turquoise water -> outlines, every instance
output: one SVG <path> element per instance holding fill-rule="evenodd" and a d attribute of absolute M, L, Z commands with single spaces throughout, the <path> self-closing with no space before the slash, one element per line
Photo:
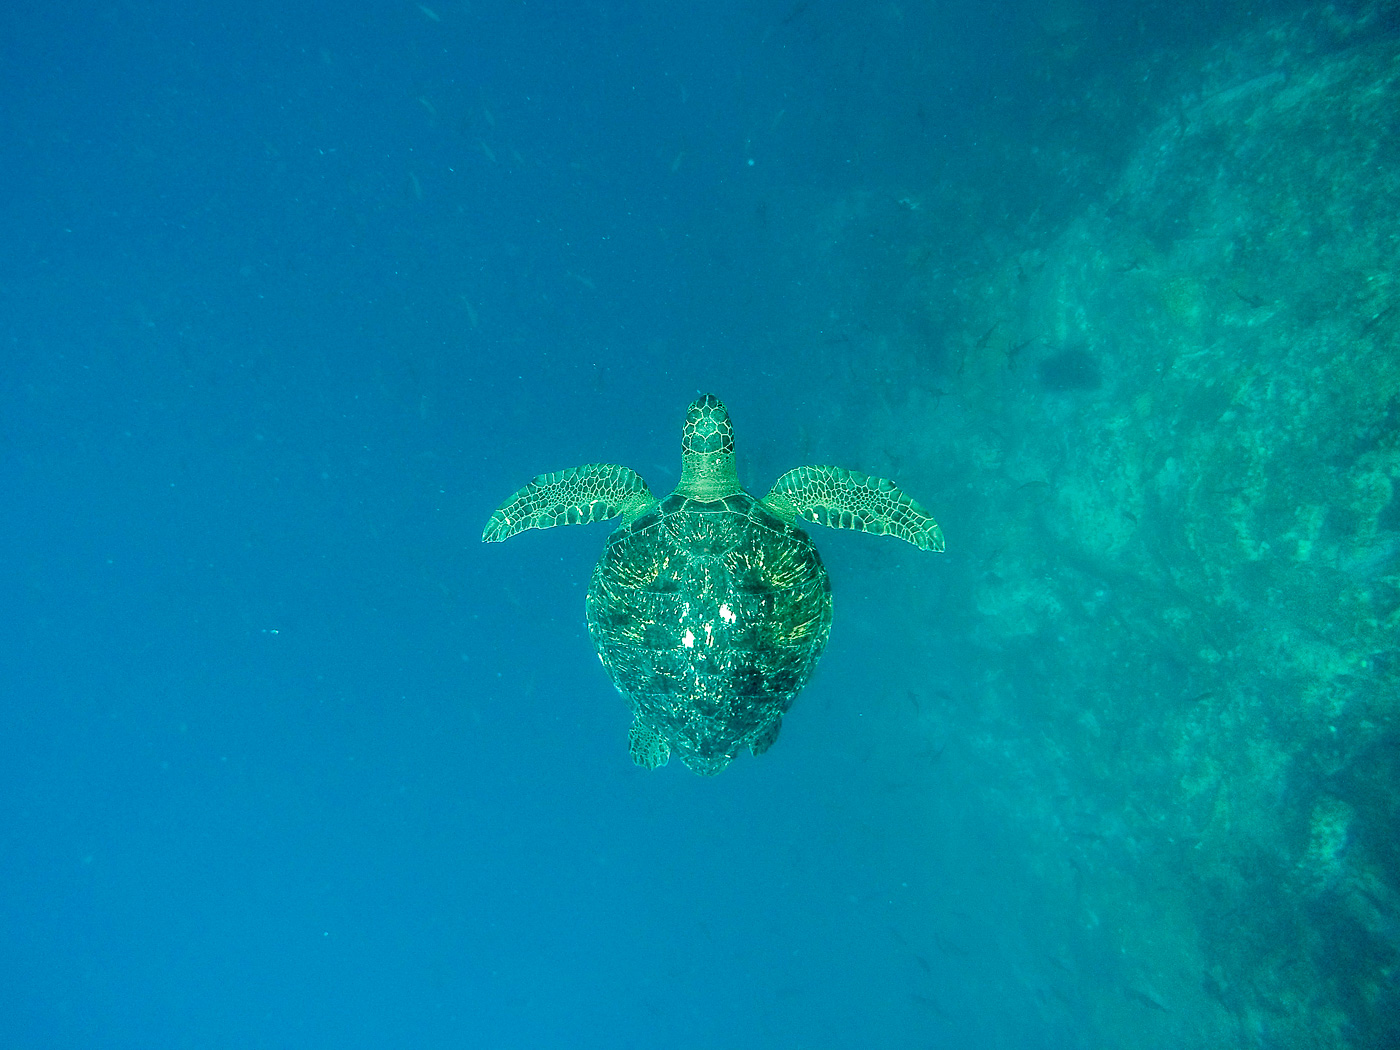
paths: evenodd
<path fill-rule="evenodd" d="M 1400 1016 L 1396 713 L 1400 618 L 1397 62 L 1395 5 L 916 4 L 572 5 L 464 1 L 398 5 L 83 5 L 5 13 L 0 193 L 0 567 L 7 596 L 0 671 L 0 1043 L 8 1047 L 1388 1047 Z M 491 509 L 533 475 L 590 462 L 626 463 L 662 493 L 676 485 L 684 407 L 702 390 L 722 396 L 735 422 L 740 481 L 759 495 L 789 468 L 826 462 L 896 479 L 943 524 L 947 553 L 814 526 L 835 595 L 831 643 L 771 750 L 710 777 L 631 764 L 627 711 L 590 648 L 582 597 L 610 526 L 598 523 L 479 543 Z"/>

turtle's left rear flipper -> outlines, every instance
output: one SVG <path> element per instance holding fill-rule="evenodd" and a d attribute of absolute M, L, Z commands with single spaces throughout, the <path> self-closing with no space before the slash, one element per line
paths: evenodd
<path fill-rule="evenodd" d="M 944 541 L 941 530 L 931 515 L 892 481 L 833 466 L 803 466 L 790 471 L 779 478 L 762 502 L 789 523 L 797 519 L 838 528 L 845 528 L 898 537 L 926 550 L 944 551 Z"/>
<path fill-rule="evenodd" d="M 538 476 L 504 502 L 491 516 L 482 534 L 483 542 L 501 541 L 530 528 L 548 528 L 559 525 L 588 523 L 625 515 L 631 519 L 655 501 L 644 479 L 629 467 L 613 464 L 589 464 L 584 466 Z"/>

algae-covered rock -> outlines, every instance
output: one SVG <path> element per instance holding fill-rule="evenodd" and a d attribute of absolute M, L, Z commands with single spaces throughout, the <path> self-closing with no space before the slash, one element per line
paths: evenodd
<path fill-rule="evenodd" d="M 961 310 L 947 365 L 947 386 L 965 409 L 954 426 L 939 406 L 928 411 L 931 459 L 976 449 L 977 518 L 983 530 L 973 585 L 981 643 L 1021 661 L 1022 682 L 990 690 L 1041 720 L 1077 790 L 1050 819 L 1090 826 L 1098 855 L 1066 833 L 1064 850 L 1085 873 L 1094 915 L 1117 914 L 1120 938 L 1180 981 L 1152 985 L 1163 1000 L 1190 1001 L 1241 1046 L 1378 1046 L 1400 1006 L 1393 970 L 1400 958 L 1400 858 L 1395 841 L 1400 697 L 1400 135 L 1400 42 L 1368 30 L 1323 47 L 1291 22 L 1214 56 L 1199 90 L 1168 105 L 1111 190 L 1059 231 L 1028 232 L 1021 251 L 947 295 Z M 1188 887 L 1192 929 L 1153 929 L 1151 898 Z M 1104 876 L 1110 853 L 1139 872 L 1133 892 Z M 1121 813 L 1127 831 L 1110 831 L 1106 812 Z"/>

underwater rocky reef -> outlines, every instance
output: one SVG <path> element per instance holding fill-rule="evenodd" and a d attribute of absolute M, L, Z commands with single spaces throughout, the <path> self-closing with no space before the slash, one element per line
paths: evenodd
<path fill-rule="evenodd" d="M 1006 820 L 1022 824 L 1042 879 L 1060 883 L 1071 908 L 1049 1001 L 1080 1015 L 1111 1045 L 1161 1046 L 1364 1047 L 1392 1046 L 1400 1011 L 1400 249 L 1400 43 L 1380 8 L 1346 19 L 1326 7 L 1268 25 L 1196 55 L 1179 91 L 1137 130 L 1126 164 L 1060 222 L 1027 222 L 953 279 L 929 262 L 922 292 L 942 349 L 912 351 L 895 456 L 939 498 L 967 608 L 930 612 L 944 630 L 963 629 L 986 669 L 974 705 L 982 732 L 963 734 L 996 774 Z"/>

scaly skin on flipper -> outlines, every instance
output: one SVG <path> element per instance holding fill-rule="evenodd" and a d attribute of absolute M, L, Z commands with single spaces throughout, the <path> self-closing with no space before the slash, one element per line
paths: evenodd
<path fill-rule="evenodd" d="M 584 466 L 538 476 L 506 500 L 491 516 L 482 534 L 483 542 L 501 541 L 531 528 L 550 528 L 558 525 L 590 523 L 623 515 L 625 524 L 656 502 L 643 478 L 630 468 L 614 464 L 589 464 Z"/>
<path fill-rule="evenodd" d="M 890 535 L 910 542 L 921 549 L 942 552 L 945 546 L 941 530 L 930 514 L 892 481 L 833 466 L 807 466 L 794 469 L 780 477 L 762 501 L 780 517 L 789 522 L 799 519 L 829 526 Z"/>
<path fill-rule="evenodd" d="M 767 751 L 776 741 L 782 725 L 782 719 L 781 714 L 749 743 L 749 747 L 752 754 L 757 756 Z"/>
<path fill-rule="evenodd" d="M 629 752 L 635 764 L 649 770 L 664 766 L 670 759 L 670 746 L 660 734 L 635 719 L 629 729 Z"/>

